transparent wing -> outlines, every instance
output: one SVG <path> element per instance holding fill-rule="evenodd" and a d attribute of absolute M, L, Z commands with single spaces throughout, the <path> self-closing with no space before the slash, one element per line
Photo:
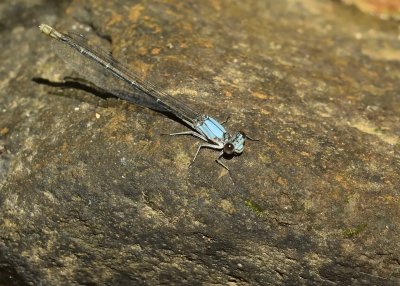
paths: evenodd
<path fill-rule="evenodd" d="M 164 112 L 169 111 L 162 106 L 159 104 L 151 97 L 147 96 L 140 91 L 128 85 L 122 81 L 112 76 L 100 65 L 94 61 L 84 56 L 79 52 L 60 41 L 52 41 L 52 48 L 63 60 L 66 63 L 81 75 L 82 77 L 101 89 L 106 91 L 118 97 L 141 106 Z"/>
<path fill-rule="evenodd" d="M 200 115 L 180 100 L 168 94 L 152 83 L 144 79 L 144 77 L 132 72 L 127 68 L 116 60 L 108 53 L 93 45 L 89 45 L 87 39 L 79 35 L 58 33 L 62 36 L 51 43 L 52 47 L 61 58 L 85 78 L 97 86 L 121 98 L 134 103 L 154 109 L 162 111 L 168 111 L 180 118 L 190 123 L 194 123 L 198 119 Z"/>

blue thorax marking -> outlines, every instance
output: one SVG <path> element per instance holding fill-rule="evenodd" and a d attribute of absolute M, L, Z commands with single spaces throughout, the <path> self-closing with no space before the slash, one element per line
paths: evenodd
<path fill-rule="evenodd" d="M 207 116 L 205 117 L 204 117 L 202 121 L 198 123 L 197 127 L 206 137 L 208 139 L 213 140 L 211 141 L 218 140 L 224 140 L 226 132 L 225 128 L 213 118 Z"/>
<path fill-rule="evenodd" d="M 245 137 L 242 133 L 238 132 L 238 134 L 237 132 L 232 140 L 232 144 L 234 145 L 235 152 L 238 153 L 242 153 L 244 148 Z"/>

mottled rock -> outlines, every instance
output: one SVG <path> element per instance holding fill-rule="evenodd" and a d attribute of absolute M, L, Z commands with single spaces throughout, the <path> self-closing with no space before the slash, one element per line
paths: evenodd
<path fill-rule="evenodd" d="M 381 20 L 337 1 L 298 0 L 294 1 L 72 1 L 21 0 L 0 4 L 0 285 L 158 285 L 197 285 L 201 284 L 242 285 L 400 285 L 400 193 L 399 189 L 400 161 L 399 149 L 400 123 L 400 47 L 398 22 Z M 41 34 L 37 26 L 43 22 L 62 30 L 83 33 L 130 66 L 191 106 L 222 121 L 229 115 L 228 130 L 242 130 L 261 141 L 248 143 L 242 156 L 224 159 L 231 170 L 231 175 L 214 161 L 218 153 L 204 149 L 188 169 L 198 144 L 196 138 L 161 136 L 165 133 L 185 130 L 184 126 L 163 114 L 100 94 L 92 88 L 76 81 L 77 74 L 56 57 L 50 47 L 50 39 Z"/>

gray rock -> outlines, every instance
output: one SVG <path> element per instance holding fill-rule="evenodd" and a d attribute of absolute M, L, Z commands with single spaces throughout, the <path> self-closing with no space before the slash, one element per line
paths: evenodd
<path fill-rule="evenodd" d="M 398 22 L 380 20 L 336 1 L 299 0 L 295 1 L 146 1 L 142 3 L 127 1 L 20 1 L 0 4 L 0 285 L 210 285 L 396 285 L 400 284 L 399 228 L 400 204 L 399 181 L 400 47 Z M 198 142 L 194 137 L 162 137 L 163 133 L 182 131 L 186 127 L 160 113 L 106 96 L 88 86 L 66 78 L 80 76 L 59 60 L 50 48 L 50 39 L 41 34 L 37 26 L 43 22 L 62 30 L 88 34 L 89 39 L 111 50 L 114 56 L 196 109 L 222 121 L 230 114 L 229 131 L 242 130 L 261 141 L 248 143 L 242 156 L 224 160 L 231 170 L 231 175 L 214 161 L 217 152 L 204 149 L 189 169 Z"/>

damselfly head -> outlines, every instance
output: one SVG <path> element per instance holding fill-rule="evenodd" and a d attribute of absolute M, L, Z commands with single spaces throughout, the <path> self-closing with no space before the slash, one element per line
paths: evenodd
<path fill-rule="evenodd" d="M 243 152 L 244 146 L 245 141 L 246 137 L 243 132 L 238 132 L 233 136 L 232 136 L 228 142 L 224 144 L 223 150 L 225 154 L 231 155 L 232 154 L 240 154 Z"/>

